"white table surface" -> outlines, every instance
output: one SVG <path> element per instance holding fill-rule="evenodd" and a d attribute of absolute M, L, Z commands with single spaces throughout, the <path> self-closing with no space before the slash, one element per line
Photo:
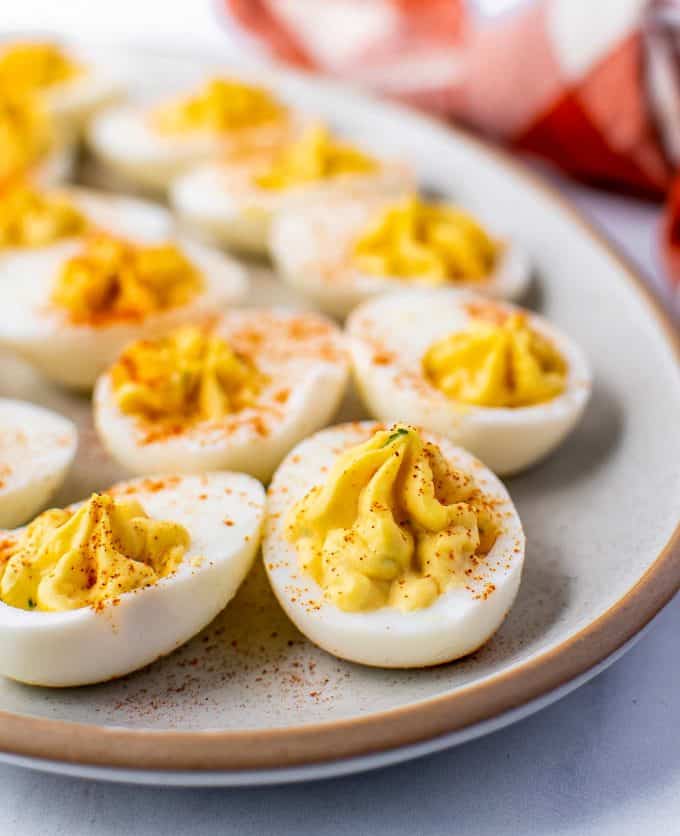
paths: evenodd
<path fill-rule="evenodd" d="M 247 790 L 168 790 L 89 782 L 0 765 L 0 834 L 150 834 L 278 834 L 425 835 L 455 833 L 460 836 L 639 836 L 656 833 L 672 836 L 680 833 L 680 598 L 674 599 L 643 638 L 624 658 L 584 687 L 542 712 L 499 732 L 444 753 L 375 772 L 311 784 Z M 53 30 L 80 37 L 123 38 L 146 43 L 223 46 L 228 57 L 239 47 L 215 22 L 209 2 L 165 0 L 68 0 L 22 0 L 0 5 L 0 29 Z M 662 288 L 655 244 L 659 211 L 644 203 L 603 195 L 559 181 L 566 193 L 630 255 L 657 290 Z"/>

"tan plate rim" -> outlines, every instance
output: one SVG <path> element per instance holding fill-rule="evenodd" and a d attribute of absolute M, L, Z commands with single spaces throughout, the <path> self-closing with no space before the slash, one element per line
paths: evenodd
<path fill-rule="evenodd" d="M 680 590 L 680 519 L 670 540 L 645 573 L 627 593 L 593 622 L 559 645 L 511 669 L 447 694 L 398 708 L 351 719 L 293 727 L 236 731 L 187 731 L 132 729 L 38 718 L 0 710 L 0 752 L 19 757 L 117 769 L 172 771 L 243 771 L 302 766 L 376 754 L 450 734 L 509 712 L 556 690 L 589 671 L 628 643 Z M 576 210 L 569 200 L 506 153 L 457 128 L 390 102 L 387 106 L 456 135 L 458 141 L 470 144 L 510 169 L 569 213 L 582 230 L 617 262 L 664 333 L 671 350 L 680 364 L 680 339 L 667 313 L 626 258 Z M 371 99 L 371 95 L 324 80 L 323 84 Z M 305 76 L 319 82 L 312 74 L 285 71 L 288 76 Z M 147 52 L 168 55 L 167 51 L 150 48 Z M 374 98 L 377 107 L 386 107 L 386 103 Z"/>

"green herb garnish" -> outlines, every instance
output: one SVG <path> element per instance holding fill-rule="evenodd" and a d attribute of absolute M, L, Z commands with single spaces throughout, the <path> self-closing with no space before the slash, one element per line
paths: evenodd
<path fill-rule="evenodd" d="M 389 435 L 387 439 L 382 446 L 383 447 L 387 446 L 397 439 L 401 437 L 409 434 L 409 430 L 405 428 L 399 428 Z"/>

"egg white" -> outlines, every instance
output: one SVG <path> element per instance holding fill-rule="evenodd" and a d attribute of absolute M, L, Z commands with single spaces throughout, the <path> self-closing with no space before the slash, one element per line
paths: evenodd
<path fill-rule="evenodd" d="M 11 528 L 23 523 L 43 507 L 61 485 L 74 458 L 77 446 L 77 431 L 72 421 L 50 410 L 33 404 L 11 399 L 0 398 L 0 528 Z"/>
<path fill-rule="evenodd" d="M 529 314 L 529 325 L 553 342 L 566 361 L 568 368 L 565 392 L 547 402 L 519 408 L 493 408 L 456 403 L 425 379 L 421 366 L 422 356 L 433 342 L 464 327 L 471 317 L 465 306 L 469 304 L 486 304 L 483 298 L 470 293 L 444 290 L 432 290 L 391 295 L 364 303 L 352 313 L 347 323 L 355 379 L 362 398 L 371 415 L 382 420 L 412 422 L 443 435 L 477 455 L 496 473 L 508 475 L 529 467 L 552 451 L 577 424 L 587 404 L 592 383 L 588 362 L 577 344 L 536 314 Z M 494 303 L 509 311 L 518 310 L 507 303 Z"/>
<path fill-rule="evenodd" d="M 268 377 L 253 406 L 227 416 L 219 421 L 194 423 L 183 431 L 148 441 L 148 424 L 118 409 L 109 371 L 98 380 L 93 397 L 95 424 L 102 442 L 114 458 L 134 473 L 150 473 L 169 468 L 179 472 L 198 472 L 220 469 L 239 470 L 266 482 L 287 452 L 303 438 L 326 424 L 337 410 L 349 379 L 349 362 L 342 335 L 335 326 L 318 315 L 276 310 L 253 309 L 225 313 L 215 326 L 216 333 L 226 339 L 233 348 L 251 356 L 259 370 Z M 300 338 L 292 336 L 300 324 L 317 332 Z"/>
<path fill-rule="evenodd" d="M 300 124 L 294 113 L 289 120 L 221 133 L 202 129 L 173 134 L 161 134 L 153 125 L 153 107 L 137 103 L 113 107 L 96 116 L 89 126 L 87 140 L 90 149 L 100 163 L 132 187 L 155 192 L 165 192 L 173 180 L 191 168 L 243 148 L 253 149 L 279 144 Z"/>
<path fill-rule="evenodd" d="M 245 295 L 248 283 L 246 273 L 242 267 L 219 252 L 192 241 L 180 240 L 180 247 L 187 257 L 203 274 L 206 286 L 185 305 L 150 314 L 141 321 L 92 326 L 70 323 L 68 314 L 48 304 L 52 286 L 63 262 L 80 251 L 80 241 L 67 240 L 44 249 L 5 258 L 0 269 L 0 309 L 4 310 L 0 323 L 0 345 L 18 353 L 30 361 L 48 378 L 67 387 L 86 389 L 91 387 L 100 373 L 109 365 L 128 342 L 143 337 L 153 337 L 180 325 L 213 316 L 230 304 L 237 302 Z M 140 234 L 135 239 L 148 244 L 150 238 Z"/>
<path fill-rule="evenodd" d="M 428 287 L 408 279 L 364 273 L 352 265 L 351 252 L 354 241 L 385 206 L 385 196 L 359 194 L 345 199 L 291 206 L 277 214 L 271 225 L 269 244 L 273 262 L 284 281 L 313 300 L 324 313 L 340 318 L 346 317 L 358 304 L 374 296 L 416 287 Z M 488 278 L 480 281 L 451 283 L 451 287 L 462 289 L 468 288 L 491 297 L 516 299 L 526 291 L 531 279 L 531 267 L 527 254 L 515 241 L 505 240 L 496 266 Z"/>
<path fill-rule="evenodd" d="M 268 251 L 270 229 L 273 217 L 282 210 L 311 201 L 323 203 L 341 194 L 401 194 L 413 188 L 413 175 L 407 167 L 399 163 L 382 162 L 376 172 L 345 173 L 334 177 L 285 189 L 263 189 L 253 181 L 258 169 L 259 160 L 236 158 L 219 163 L 209 163 L 191 170 L 172 183 L 170 194 L 172 204 L 180 219 L 190 227 L 225 247 L 239 251 L 261 255 Z"/>
<path fill-rule="evenodd" d="M 26 172 L 26 177 L 42 188 L 49 188 L 63 183 L 72 177 L 75 166 L 76 153 L 74 144 L 58 134 L 45 155 L 34 163 L 32 167 Z"/>
<path fill-rule="evenodd" d="M 216 473 L 202 476 L 163 477 L 126 483 L 117 487 L 128 499 L 137 499 L 150 517 L 181 523 L 188 531 L 192 540 L 176 572 L 152 585 L 121 595 L 117 604 L 108 604 L 99 610 L 90 607 L 58 612 L 19 609 L 0 602 L 0 674 L 27 684 L 57 687 L 84 685 L 105 681 L 130 673 L 177 649 L 207 625 L 231 600 L 250 568 L 258 549 L 266 499 L 261 485 L 244 474 Z"/>
<path fill-rule="evenodd" d="M 280 604 L 298 629 L 311 641 L 335 656 L 365 665 L 389 668 L 413 668 L 445 663 L 469 654 L 485 643 L 499 627 L 516 597 L 523 567 L 525 540 L 519 517 L 506 490 L 498 478 L 469 454 L 440 436 L 424 432 L 423 437 L 437 444 L 446 460 L 459 469 L 472 474 L 480 488 L 498 501 L 497 509 L 502 519 L 502 529 L 492 549 L 477 568 L 475 577 L 443 593 L 429 607 L 405 613 L 391 606 L 364 612 L 345 612 L 329 602 L 316 582 L 299 568 L 296 548 L 284 538 L 287 513 L 312 487 L 322 484 L 339 453 L 368 439 L 377 426 L 370 421 L 333 427 L 319 432 L 296 447 L 277 470 L 268 493 L 268 512 L 263 543 L 263 558 L 272 588 Z M 493 584 L 496 589 L 488 594 L 488 584 Z"/>
<path fill-rule="evenodd" d="M 74 77 L 48 87 L 41 91 L 41 98 L 47 111 L 70 137 L 78 139 L 93 116 L 102 109 L 111 105 L 123 98 L 126 91 L 122 75 L 113 68 L 97 60 L 97 55 L 67 48 L 70 58 L 80 64 L 81 72 Z"/>
<path fill-rule="evenodd" d="M 64 189 L 67 196 L 88 219 L 95 226 L 116 235 L 140 241 L 154 242 L 168 239 L 175 232 L 175 223 L 172 214 L 160 204 L 130 196 L 72 186 Z"/>

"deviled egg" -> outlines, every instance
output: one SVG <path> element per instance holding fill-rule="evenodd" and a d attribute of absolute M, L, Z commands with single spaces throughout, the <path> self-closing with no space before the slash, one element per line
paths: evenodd
<path fill-rule="evenodd" d="M 77 446 L 77 431 L 72 421 L 46 408 L 13 399 L 0 398 L 0 528 L 10 528 L 22 524 L 44 505 L 61 485 L 74 458 Z"/>
<path fill-rule="evenodd" d="M 64 385 L 77 388 L 90 388 L 100 373 L 112 362 L 125 344 L 143 336 L 151 338 L 181 324 L 210 317 L 242 297 L 248 287 L 244 269 L 220 253 L 191 241 L 150 243 L 96 232 L 84 239 L 67 240 L 56 245 L 26 253 L 3 263 L 0 285 L 0 346 L 12 349 L 29 360 L 47 377 Z"/>
<path fill-rule="evenodd" d="M 515 242 L 494 237 L 469 214 L 453 206 L 427 203 L 413 195 L 395 200 L 361 194 L 325 204 L 315 203 L 295 206 L 280 212 L 273 221 L 270 236 L 270 248 L 275 265 L 285 281 L 315 301 L 322 310 L 330 315 L 344 317 L 357 305 L 370 297 L 411 287 L 442 287 L 471 288 L 486 295 L 513 299 L 521 295 L 530 281 L 530 268 L 526 254 Z"/>
<path fill-rule="evenodd" d="M 0 548 L 0 674 L 33 685 L 65 687 L 106 681 L 138 669 L 175 650 L 207 625 L 230 601 L 249 570 L 259 545 L 265 498 L 261 484 L 243 474 L 217 473 L 197 476 L 161 476 L 124 483 L 68 508 L 47 510 L 25 528 L 3 532 Z"/>
<path fill-rule="evenodd" d="M 159 338 L 130 344 L 97 383 L 94 395 L 95 424 L 103 443 L 115 459 L 135 473 L 153 473 L 170 467 L 182 473 L 224 469 L 243 471 L 265 481 L 292 446 L 330 421 L 339 404 L 349 378 L 349 363 L 341 333 L 334 325 L 317 315 L 254 309 L 226 313 L 209 329 L 186 327 Z"/>
<path fill-rule="evenodd" d="M 299 138 L 294 137 L 286 144 L 256 153 L 227 156 L 219 162 L 208 163 L 188 172 L 172 184 L 171 199 L 177 213 L 188 225 L 226 247 L 261 254 L 267 252 L 270 226 L 274 214 L 287 207 L 313 199 L 317 201 L 332 201 L 335 195 L 344 193 L 399 194 L 413 188 L 413 177 L 408 167 L 400 163 L 380 160 L 346 141 L 335 138 L 324 125 L 309 125 Z"/>
<path fill-rule="evenodd" d="M 47 247 L 69 240 L 83 239 L 97 229 L 125 237 L 129 236 L 151 241 L 166 240 L 173 232 L 174 226 L 171 214 L 159 205 L 129 197 L 74 187 L 42 189 L 26 180 L 14 180 L 0 186 L 0 259 L 12 259 L 5 264 L 10 275 L 15 266 L 17 257 L 38 249 L 44 252 Z M 4 280 L 2 275 L 3 267 L 0 260 L 0 281 Z"/>
<path fill-rule="evenodd" d="M 392 294 L 364 303 L 352 313 L 347 324 L 356 382 L 369 412 L 381 420 L 406 420 L 437 432 L 474 453 L 498 474 L 510 474 L 526 468 L 551 452 L 578 423 L 591 391 L 591 371 L 581 348 L 541 317 L 525 310 L 468 293 L 445 290 Z"/>
<path fill-rule="evenodd" d="M 265 88 L 232 78 L 212 78 L 197 89 L 188 91 L 169 101 L 152 104 L 132 104 L 111 108 L 93 121 L 88 134 L 89 144 L 98 161 L 133 185 L 152 190 L 165 190 L 174 179 L 191 167 L 229 153 L 247 153 L 255 149 L 278 145 L 294 128 L 296 120 L 290 110 Z"/>
<path fill-rule="evenodd" d="M 38 97 L 49 116 L 53 118 L 67 134 L 77 137 L 94 113 L 118 99 L 123 94 L 123 86 L 120 79 L 80 50 L 48 41 L 0 42 L 0 86 Z"/>
<path fill-rule="evenodd" d="M 499 628 L 517 593 L 523 565 L 525 542 L 520 519 L 503 484 L 476 459 L 444 438 L 401 424 L 389 427 L 362 422 L 325 429 L 298 445 L 277 470 L 269 490 L 263 557 L 272 588 L 286 613 L 308 639 L 336 656 L 361 664 L 390 668 L 422 667 L 448 662 L 475 651 Z"/>

